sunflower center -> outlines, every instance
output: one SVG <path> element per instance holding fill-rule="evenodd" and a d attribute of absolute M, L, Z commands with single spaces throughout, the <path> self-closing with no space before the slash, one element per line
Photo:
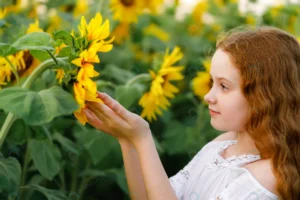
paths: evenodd
<path fill-rule="evenodd" d="M 121 0 L 121 2 L 124 6 L 128 6 L 128 7 L 133 5 L 134 4 L 134 0 Z"/>

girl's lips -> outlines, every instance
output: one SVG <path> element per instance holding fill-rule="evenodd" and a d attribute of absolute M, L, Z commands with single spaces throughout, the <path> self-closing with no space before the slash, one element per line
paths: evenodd
<path fill-rule="evenodd" d="M 220 114 L 220 113 L 211 109 L 208 110 L 211 111 L 211 112 Z"/>
<path fill-rule="evenodd" d="M 216 112 L 210 109 L 209 108 L 210 114 L 214 115 L 219 114 L 221 113 L 217 112 Z"/>

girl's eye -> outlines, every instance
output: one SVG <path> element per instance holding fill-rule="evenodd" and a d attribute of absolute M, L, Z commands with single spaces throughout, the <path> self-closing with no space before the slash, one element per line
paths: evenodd
<path fill-rule="evenodd" d="M 213 81 L 210 77 L 209 87 L 211 88 L 213 84 Z"/>
<path fill-rule="evenodd" d="M 222 89 L 224 90 L 225 89 L 229 89 L 227 87 L 222 84 L 221 85 Z"/>
<path fill-rule="evenodd" d="M 221 84 L 220 85 L 222 89 L 223 90 L 225 90 L 230 89 L 225 86 L 226 85 Z M 211 88 L 213 84 L 213 81 L 210 77 L 210 83 L 209 84 L 210 88 Z"/>

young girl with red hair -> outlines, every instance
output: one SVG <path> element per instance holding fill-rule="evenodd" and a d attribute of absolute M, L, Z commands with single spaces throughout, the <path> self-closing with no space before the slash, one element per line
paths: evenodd
<path fill-rule="evenodd" d="M 128 111 L 116 101 L 104 93 L 98 93 L 99 97 L 105 104 L 89 102 L 86 111 L 89 122 L 92 126 L 113 136 L 119 141 L 124 159 L 125 170 L 131 198 L 135 200 L 262 200 L 282 199 L 287 200 L 300 200 L 300 46 L 296 39 L 288 33 L 273 27 L 262 26 L 257 28 L 239 28 L 222 35 L 217 41 L 216 50 L 212 58 L 211 70 L 212 84 L 211 90 L 206 95 L 204 100 L 208 102 L 211 116 L 211 125 L 216 129 L 225 132 L 204 146 L 183 169 L 173 176 L 168 178 L 157 153 L 148 123 L 141 117 Z"/>

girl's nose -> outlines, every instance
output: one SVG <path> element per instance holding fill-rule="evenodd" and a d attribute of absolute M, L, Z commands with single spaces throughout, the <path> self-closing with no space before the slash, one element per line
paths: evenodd
<path fill-rule="evenodd" d="M 215 95 L 213 93 L 211 89 L 204 97 L 204 100 L 208 103 L 215 103 L 216 101 Z"/>

